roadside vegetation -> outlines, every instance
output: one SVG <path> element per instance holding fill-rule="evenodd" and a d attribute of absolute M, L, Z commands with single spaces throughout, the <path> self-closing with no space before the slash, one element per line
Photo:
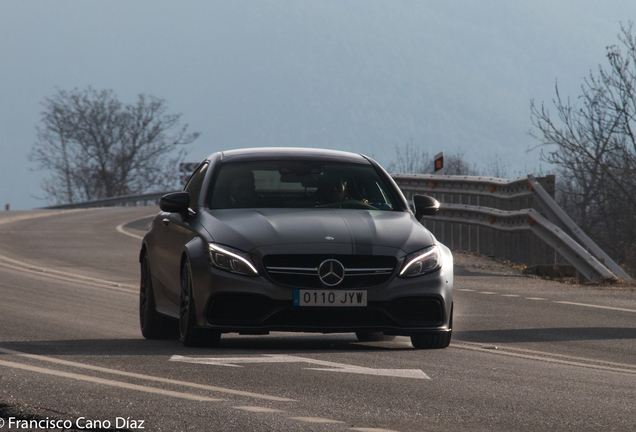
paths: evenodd
<path fill-rule="evenodd" d="M 557 84 L 552 104 L 555 112 L 551 113 L 543 102 L 539 105 L 532 101 L 531 108 L 534 136 L 538 139 L 542 160 L 558 167 L 557 186 L 557 202 L 589 236 L 632 275 L 636 274 L 636 40 L 632 32 L 633 23 L 621 26 L 621 31 L 618 36 L 619 44 L 608 46 L 606 50 L 607 65 L 598 65 L 598 70 L 591 71 L 581 86 L 581 94 L 576 101 L 562 98 Z"/>
<path fill-rule="evenodd" d="M 395 158 L 387 165 L 387 170 L 392 173 L 430 174 L 434 174 L 434 157 L 427 150 L 423 149 L 411 140 L 404 144 L 395 146 Z M 479 167 L 476 163 L 471 163 L 466 160 L 465 154 L 461 149 L 457 149 L 454 153 L 444 153 L 444 175 L 482 176 L 500 178 L 508 178 L 512 175 L 509 167 L 496 155 L 484 169 Z"/>
<path fill-rule="evenodd" d="M 88 86 L 85 90 L 60 91 L 42 102 L 41 124 L 37 128 L 37 142 L 33 145 L 29 158 L 41 168 L 49 171 L 50 175 L 42 184 L 46 201 L 56 204 L 73 203 L 147 192 L 174 189 L 176 184 L 175 168 L 185 155 L 184 148 L 198 137 L 199 133 L 187 133 L 188 125 L 180 126 L 180 114 L 167 114 L 166 102 L 153 96 L 139 95 L 135 104 L 121 103 L 111 89 L 98 91 Z"/>
<path fill-rule="evenodd" d="M 621 26 L 617 44 L 606 47 L 607 65 L 599 65 L 596 71 L 592 70 L 581 86 L 581 95 L 574 101 L 562 98 L 557 83 L 552 111 L 544 103 L 538 104 L 533 100 L 530 107 L 533 129 L 530 133 L 539 143 L 529 150 L 540 149 L 540 160 L 555 167 L 557 182 L 556 201 L 584 231 L 631 275 L 636 276 L 636 39 L 632 33 L 633 23 Z M 395 158 L 388 166 L 389 172 L 398 173 L 430 174 L 434 172 L 432 155 L 410 140 L 402 146 L 395 145 Z M 444 174 L 449 175 L 465 175 L 504 178 L 514 177 L 506 164 L 495 156 L 485 169 L 467 162 L 461 149 L 444 156 Z M 534 172 L 538 177 L 544 173 Z"/>

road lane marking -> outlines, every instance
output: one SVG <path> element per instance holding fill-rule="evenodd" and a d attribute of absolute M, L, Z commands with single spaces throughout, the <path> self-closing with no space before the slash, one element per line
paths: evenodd
<path fill-rule="evenodd" d="M 57 270 L 27 263 L 10 258 L 6 256 L 0 255 L 0 266 L 25 272 L 32 274 L 46 274 L 48 277 L 63 281 L 81 283 L 117 291 L 138 294 L 138 289 L 136 285 L 115 282 Z M 69 210 L 60 210 L 51 212 L 19 215 L 14 217 L 0 218 L 0 225 L 44 217 L 64 215 L 65 214 L 84 211 L 87 209 L 73 209 Z M 127 235 L 141 239 L 143 238 L 123 230 L 123 226 L 130 222 L 126 222 L 117 227 L 117 230 Z"/>
<path fill-rule="evenodd" d="M 475 290 L 471 289 L 459 289 L 459 291 L 472 292 L 476 291 Z"/>
<path fill-rule="evenodd" d="M 335 369 L 333 368 L 305 368 L 308 370 L 325 371 L 332 372 L 353 373 L 376 376 L 399 377 L 417 379 L 431 379 L 424 372 L 418 369 L 378 369 L 354 366 L 346 366 L 348 367 Z"/>
<path fill-rule="evenodd" d="M 562 354 L 551 353 L 508 346 L 504 346 L 503 349 L 519 352 L 527 353 L 546 356 L 556 357 L 568 359 L 573 360 L 584 361 L 596 363 L 603 365 L 616 366 L 620 368 L 632 368 L 636 371 L 636 365 L 620 363 L 612 362 L 608 361 L 568 355 Z M 473 344 L 474 343 L 465 342 L 469 344 Z"/>
<path fill-rule="evenodd" d="M 323 418 L 317 417 L 290 417 L 290 419 L 295 420 L 311 423 L 345 423 L 341 421 L 340 421 Z"/>
<path fill-rule="evenodd" d="M 213 402 L 223 401 L 225 399 L 218 399 L 186 393 L 178 392 L 151 387 L 138 385 L 117 381 L 105 379 L 84 375 L 43 368 L 24 364 L 0 360 L 0 365 L 12 368 L 60 377 L 89 382 L 121 388 L 174 397 L 198 401 Z"/>
<path fill-rule="evenodd" d="M 398 431 L 380 428 L 367 428 L 361 427 L 363 428 L 350 428 L 350 430 L 352 430 L 360 432 L 398 432 Z"/>
<path fill-rule="evenodd" d="M 13 259 L 6 256 L 0 255 L 0 266 L 25 272 L 32 274 L 46 274 L 48 277 L 69 282 L 76 282 L 128 293 L 138 293 L 138 289 L 136 285 L 114 282 L 67 272 L 60 271 L 35 265 Z M 0 218 L 0 225 L 51 216 L 58 216 L 71 213 L 86 211 L 86 209 L 72 209 L 68 210 L 61 210 L 37 213 L 32 213 L 4 218 Z M 143 238 L 124 231 L 122 226 L 130 222 L 126 222 L 117 227 L 117 230 L 125 234 L 141 239 Z"/>
<path fill-rule="evenodd" d="M 116 230 L 121 233 L 134 238 L 141 240 L 143 240 L 143 236 L 142 236 L 128 232 L 125 229 L 124 231 L 124 226 L 131 222 L 124 222 L 116 227 Z"/>
<path fill-rule="evenodd" d="M 283 412 L 285 411 L 270 408 L 253 406 L 235 406 L 232 408 L 251 412 L 262 413 L 272 413 Z"/>
<path fill-rule="evenodd" d="M 573 366 L 589 368 L 599 370 L 624 373 L 636 375 L 636 365 L 622 364 L 586 358 L 556 354 L 545 352 L 522 349 L 498 345 L 496 350 L 484 348 L 479 344 L 468 342 L 452 342 L 451 347 L 493 354 L 499 354 L 508 356 Z"/>
<path fill-rule="evenodd" d="M 0 225 L 12 223 L 21 221 L 26 220 L 57 215 L 60 215 L 82 211 L 84 209 L 72 209 L 68 210 L 60 210 L 44 212 L 23 214 L 22 215 L 12 216 L 4 218 L 0 218 Z"/>
<path fill-rule="evenodd" d="M 44 275 L 49 278 L 69 282 L 79 283 L 122 292 L 137 294 L 139 289 L 135 285 L 120 283 L 77 274 L 34 265 L 7 257 L 0 254 L 0 266 L 11 269 L 17 270 L 31 274 L 35 274 L 40 276 Z"/>
<path fill-rule="evenodd" d="M 261 357 L 249 356 L 251 357 L 189 357 L 174 355 L 170 359 L 170 361 L 213 365 L 231 367 L 241 367 L 236 363 L 306 363 L 324 366 L 326 368 L 304 368 L 309 370 L 349 373 L 380 376 L 398 377 L 416 379 L 430 379 L 421 369 L 378 369 L 345 364 L 312 359 L 303 357 L 286 355 L 265 355 Z"/>
<path fill-rule="evenodd" d="M 125 376 L 133 378 L 183 386 L 223 393 L 275 401 L 290 402 L 296 401 L 291 399 L 261 394 L 206 385 L 189 382 L 151 376 L 128 372 L 80 363 L 60 359 L 39 355 L 29 354 L 4 348 L 0 348 L 1 353 L 64 365 L 117 375 Z"/>
<path fill-rule="evenodd" d="M 587 304 L 571 302 L 563 301 L 554 301 L 554 303 L 555 303 L 580 306 L 587 307 L 604 309 L 628 312 L 636 313 L 636 310 L 632 309 L 621 308 L 606 306 Z"/>
<path fill-rule="evenodd" d="M 580 303 L 574 302 L 562 301 L 550 300 L 546 298 L 530 297 L 524 297 L 524 299 L 532 300 L 537 301 L 550 301 L 553 303 L 571 305 L 611 310 L 627 312 L 636 313 L 636 309 L 631 309 L 614 307 L 597 305 Z M 500 296 L 505 297 L 520 297 L 520 295 L 512 294 L 500 294 Z M 478 292 L 476 293 L 489 295 L 498 294 L 495 292 Z M 470 291 L 474 292 L 476 290 L 463 289 L 459 289 L 459 291 Z"/>

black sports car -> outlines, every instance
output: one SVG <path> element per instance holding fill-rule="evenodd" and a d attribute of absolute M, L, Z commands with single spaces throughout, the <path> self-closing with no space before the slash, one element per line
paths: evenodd
<path fill-rule="evenodd" d="M 316 332 L 326 333 L 353 332 L 363 341 L 386 340 L 398 335 L 410 336 L 415 348 L 444 348 L 449 345 L 452 331 L 453 258 L 449 249 L 440 243 L 418 221 L 423 214 L 433 214 L 440 205 L 432 198 L 420 195 L 414 197 L 414 215 L 402 193 L 389 175 L 372 158 L 350 153 L 315 149 L 259 148 L 214 153 L 199 165 L 183 191 L 165 195 L 160 202 L 161 210 L 144 239 L 141 251 L 140 320 L 143 336 L 147 338 L 180 338 L 186 346 L 217 346 L 222 333 L 266 334 L 270 331 Z"/>

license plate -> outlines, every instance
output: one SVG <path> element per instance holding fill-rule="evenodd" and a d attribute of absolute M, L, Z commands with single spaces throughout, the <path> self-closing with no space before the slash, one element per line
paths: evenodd
<path fill-rule="evenodd" d="M 345 291 L 337 290 L 294 290 L 293 306 L 327 306 L 336 307 L 367 306 L 367 290 L 351 290 Z"/>

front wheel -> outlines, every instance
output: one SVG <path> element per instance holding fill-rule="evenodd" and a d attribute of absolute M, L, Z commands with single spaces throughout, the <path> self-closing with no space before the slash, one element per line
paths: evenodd
<path fill-rule="evenodd" d="M 419 333 L 411 335 L 411 342 L 414 348 L 419 349 L 442 349 L 448 347 L 450 343 L 451 339 L 451 335 L 452 331 L 447 332 L 431 333 Z"/>
<path fill-rule="evenodd" d="M 180 339 L 185 346 L 192 347 L 202 347 L 200 346 L 215 347 L 220 343 L 221 333 L 196 327 L 195 310 L 193 295 L 191 272 L 189 264 L 185 263 L 182 269 L 181 280 L 180 311 L 179 330 L 180 328 Z"/>
<path fill-rule="evenodd" d="M 411 342 L 414 348 L 419 349 L 440 349 L 447 348 L 451 342 L 452 334 L 452 330 L 453 310 L 451 307 L 451 313 L 449 322 L 448 331 L 436 332 L 424 332 L 411 335 Z"/>

